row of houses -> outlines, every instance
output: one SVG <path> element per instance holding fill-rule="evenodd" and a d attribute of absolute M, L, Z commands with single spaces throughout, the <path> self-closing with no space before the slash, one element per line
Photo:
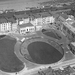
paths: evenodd
<path fill-rule="evenodd" d="M 1 16 L 3 17 L 0 17 L 0 34 L 6 34 L 7 32 L 7 34 L 12 31 L 14 31 L 14 33 L 17 28 L 17 24 L 16 20 L 12 17 L 9 18 L 9 19 L 5 17 Z"/>
<path fill-rule="evenodd" d="M 74 16 L 70 15 L 69 15 L 62 13 L 58 18 L 59 24 L 58 24 L 60 29 L 71 42 L 74 42 L 75 40 L 75 20 Z"/>
<path fill-rule="evenodd" d="M 28 14 L 24 12 L 18 12 L 16 13 L 11 16 L 8 16 L 10 17 L 3 15 L 5 16 L 0 16 L 0 33 L 4 34 L 5 32 L 5 34 L 8 33 L 14 33 L 12 32 L 17 33 L 24 34 L 28 32 L 31 32 L 40 30 L 42 28 L 47 26 L 47 25 L 55 22 L 55 18 L 52 16 L 50 12 L 46 12 L 34 13 L 28 13 Z"/>

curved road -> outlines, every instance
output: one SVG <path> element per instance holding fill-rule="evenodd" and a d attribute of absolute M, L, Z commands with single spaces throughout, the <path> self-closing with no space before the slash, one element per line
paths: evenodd
<path fill-rule="evenodd" d="M 28 75 L 32 74 L 36 72 L 41 68 L 45 68 L 47 66 L 39 66 L 41 67 L 37 67 L 26 71 L 25 72 L 24 69 L 22 71 L 18 73 L 21 75 L 25 75 L 26 72 L 26 75 Z M 75 61 L 75 59 L 72 59 L 73 58 L 75 57 L 70 53 L 71 55 L 69 56 L 71 57 L 69 58 L 73 60 L 70 60 L 59 63 L 55 65 L 53 64 L 54 67 L 56 68 L 60 66 L 65 66 L 66 65 L 73 64 Z M 61 43 L 65 44 L 61 46 L 65 49 L 65 52 L 68 51 L 69 51 L 66 46 L 68 44 L 68 40 L 63 36 L 62 35 L 60 31 L 58 32 L 62 37 L 62 39 L 60 41 L 56 40 L 54 41 L 56 41 L 60 44 Z M 22 43 L 18 41 L 15 46 L 19 49 L 17 49 L 15 47 L 15 54 L 18 55 L 16 56 L 20 58 L 21 61 L 21 57 L 23 62 L 23 58 L 25 60 L 21 54 L 20 54 L 19 50 L 21 44 Z M 67 54 L 66 55 L 65 57 L 68 57 L 69 53 Z M 52 66 L 52 64 L 50 65 Z M 50 66 L 49 64 L 48 66 Z M 66 42 L 65 43 L 65 41 L 66 41 Z M 26 67 L 25 69 L 26 70 Z"/>

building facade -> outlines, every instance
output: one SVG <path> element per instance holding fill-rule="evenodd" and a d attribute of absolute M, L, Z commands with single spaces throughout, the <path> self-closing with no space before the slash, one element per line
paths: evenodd
<path fill-rule="evenodd" d="M 2 18 L 0 18 L 0 32 L 2 33 L 6 33 L 7 35 L 10 31 L 11 33 L 12 27 L 11 22 L 6 20 L 4 17 Z"/>
<path fill-rule="evenodd" d="M 20 25 L 18 26 L 18 30 L 21 35 L 24 35 L 28 33 L 31 33 L 35 32 L 35 25 L 34 27 L 31 23 L 27 23 L 27 24 Z"/>
<path fill-rule="evenodd" d="M 75 24 L 74 22 L 72 25 L 66 22 L 63 22 L 62 27 L 62 32 L 64 33 L 66 37 L 68 37 L 69 40 L 73 42 L 75 41 L 75 26 L 74 28 Z M 74 26 L 73 27 L 73 25 L 74 25 Z"/>
<path fill-rule="evenodd" d="M 18 23 L 18 25 L 20 25 L 25 24 L 30 22 L 29 16 L 27 14 L 23 13 L 24 14 L 15 14 L 14 16 L 16 19 Z"/>

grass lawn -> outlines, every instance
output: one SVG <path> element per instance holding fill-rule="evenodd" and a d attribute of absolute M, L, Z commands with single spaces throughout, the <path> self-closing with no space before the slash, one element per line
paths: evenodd
<path fill-rule="evenodd" d="M 27 49 L 33 61 L 34 62 L 38 64 L 51 64 L 59 61 L 63 56 L 59 51 L 52 46 L 47 43 L 39 41 L 35 41 L 37 42 L 33 42 L 28 45 Z M 30 59 L 29 58 L 29 60 L 30 60 Z"/>
<path fill-rule="evenodd" d="M 42 32 L 44 35 L 51 37 L 55 39 L 56 39 L 60 40 L 61 38 L 61 36 L 57 33 L 55 31 L 49 30 L 51 31 L 43 29 Z"/>
<path fill-rule="evenodd" d="M 4 71 L 5 72 L 17 72 L 23 69 L 24 67 L 23 63 L 18 59 L 14 52 L 14 46 L 16 42 L 16 39 L 11 40 L 12 38 L 8 36 L 9 37 L 4 38 L 0 40 L 0 70 Z"/>

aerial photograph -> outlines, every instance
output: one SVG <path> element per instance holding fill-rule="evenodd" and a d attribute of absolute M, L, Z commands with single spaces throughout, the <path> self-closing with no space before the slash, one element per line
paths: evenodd
<path fill-rule="evenodd" d="M 0 75 L 75 75 L 75 0 L 0 0 Z"/>

